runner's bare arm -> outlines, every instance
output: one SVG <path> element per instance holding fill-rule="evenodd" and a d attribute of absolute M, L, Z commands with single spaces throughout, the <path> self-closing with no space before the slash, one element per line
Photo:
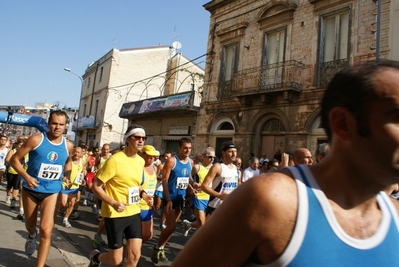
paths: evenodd
<path fill-rule="evenodd" d="M 213 189 L 211 186 L 215 177 L 220 176 L 222 171 L 221 165 L 218 162 L 211 167 L 202 184 L 201 185 L 201 190 L 206 193 L 214 197 L 219 197 L 220 195 L 219 193 L 214 190 Z"/>
<path fill-rule="evenodd" d="M 223 266 L 235 267 L 242 266 L 249 261 L 261 264 L 271 263 L 283 252 L 289 241 L 294 227 L 296 215 L 296 206 L 295 181 L 280 173 L 264 175 L 258 179 L 251 179 L 231 193 L 221 206 L 216 209 L 211 218 L 189 241 L 170 266 L 210 267 Z"/>
<path fill-rule="evenodd" d="M 41 134 L 37 134 L 30 137 L 28 139 L 16 152 L 11 158 L 10 160 L 10 164 L 18 174 L 22 176 L 25 180 L 29 187 L 36 187 L 38 183 L 38 181 L 34 178 L 29 175 L 28 174 L 24 169 L 21 163 L 24 158 L 24 156 L 28 153 L 40 143 L 42 139 L 42 135 Z"/>

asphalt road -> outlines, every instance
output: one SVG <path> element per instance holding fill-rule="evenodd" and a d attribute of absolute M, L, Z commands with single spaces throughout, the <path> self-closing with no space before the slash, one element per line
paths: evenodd
<path fill-rule="evenodd" d="M 93 237 L 97 230 L 98 222 L 97 218 L 92 212 L 91 207 L 81 205 L 79 208 L 80 219 L 76 220 L 69 220 L 73 228 L 65 228 L 62 224 L 62 217 L 57 216 L 56 221 L 56 226 L 55 226 L 60 234 L 75 247 L 82 256 L 89 257 L 90 252 L 94 249 L 93 244 Z M 173 260 L 193 233 L 191 230 L 187 238 L 182 235 L 182 225 L 178 224 L 175 232 L 172 236 L 165 248 L 166 255 L 169 261 L 169 262 L 155 265 L 158 266 L 169 266 Z M 152 239 L 143 244 L 142 251 L 142 256 L 139 262 L 138 266 L 142 267 L 155 266 L 151 261 L 152 248 L 155 244 L 160 234 L 159 227 L 160 221 L 159 217 L 156 213 L 154 216 L 154 235 Z M 182 220 L 190 216 L 186 215 L 182 215 Z M 105 241 L 107 241 L 105 233 L 102 236 Z M 101 251 L 106 251 L 106 248 L 101 248 Z M 101 266 L 111 266 L 102 264 Z"/>

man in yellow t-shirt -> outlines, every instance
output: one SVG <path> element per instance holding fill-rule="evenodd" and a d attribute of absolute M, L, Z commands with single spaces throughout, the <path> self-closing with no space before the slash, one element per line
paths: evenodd
<path fill-rule="evenodd" d="M 103 201 L 101 211 L 107 231 L 108 244 L 109 250 L 105 253 L 100 253 L 97 249 L 92 251 L 90 255 L 90 262 L 89 266 L 98 266 L 102 263 L 110 265 L 117 265 L 121 263 L 123 259 L 123 238 L 125 235 L 126 241 L 127 254 L 126 263 L 127 266 L 136 266 L 141 254 L 142 239 L 139 200 L 142 198 L 150 203 L 152 199 L 141 187 L 143 180 L 144 160 L 137 154 L 143 148 L 146 137 L 144 129 L 138 125 L 132 125 L 127 130 L 125 134 L 126 149 L 111 156 L 97 174 L 92 187 L 93 192 Z M 101 188 L 106 184 L 105 189 Z"/>

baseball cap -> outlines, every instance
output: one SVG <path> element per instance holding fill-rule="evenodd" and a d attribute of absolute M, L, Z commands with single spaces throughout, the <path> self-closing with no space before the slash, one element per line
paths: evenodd
<path fill-rule="evenodd" d="M 147 145 L 143 146 L 143 147 L 141 151 L 142 153 L 146 153 L 148 155 L 153 156 L 155 157 L 160 155 L 158 151 L 151 145 Z"/>

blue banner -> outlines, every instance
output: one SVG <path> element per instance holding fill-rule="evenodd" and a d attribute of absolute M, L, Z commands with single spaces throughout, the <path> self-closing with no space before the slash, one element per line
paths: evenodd
<path fill-rule="evenodd" d="M 49 128 L 47 122 L 42 117 L 36 116 L 32 116 L 20 114 L 12 114 L 7 122 L 8 116 L 8 112 L 0 111 L 0 121 L 1 123 L 5 123 L 24 126 L 33 127 L 37 128 L 39 131 L 44 132 L 48 132 Z"/>

